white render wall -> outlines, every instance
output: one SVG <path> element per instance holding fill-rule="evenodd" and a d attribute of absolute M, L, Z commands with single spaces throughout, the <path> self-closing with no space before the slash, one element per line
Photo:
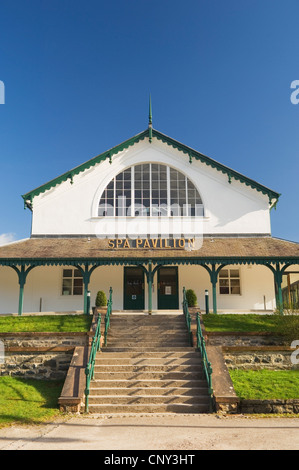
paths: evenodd
<path fill-rule="evenodd" d="M 69 180 L 41 194 L 33 199 L 32 235 L 94 235 L 98 233 L 100 225 L 103 221 L 98 215 L 98 206 L 102 192 L 111 179 L 117 174 L 126 168 L 136 164 L 151 162 L 157 162 L 172 166 L 188 176 L 199 190 L 203 201 L 205 212 L 202 231 L 206 234 L 267 234 L 271 233 L 268 197 L 254 189 L 234 180 L 229 185 L 228 176 L 194 159 L 191 165 L 187 155 L 154 139 L 151 145 L 147 140 L 138 143 L 113 157 L 112 165 L 106 160 L 74 177 L 73 185 Z M 114 222 L 106 217 L 104 221 L 108 233 L 114 233 Z"/>
<path fill-rule="evenodd" d="M 40 302 L 42 298 L 42 312 L 67 312 L 83 310 L 83 296 L 61 296 L 63 267 L 42 267 L 34 268 L 28 275 L 24 291 L 24 313 L 40 312 Z M 241 290 L 241 295 L 219 295 L 219 284 L 217 290 L 217 304 L 218 310 L 234 311 L 253 310 L 264 310 L 264 295 L 265 297 L 267 310 L 275 309 L 274 281 L 272 272 L 268 268 L 261 266 L 242 266 L 233 265 L 233 269 L 240 268 Z M 108 298 L 109 286 L 113 286 L 113 310 L 123 310 L 123 266 L 107 266 L 97 268 L 92 274 L 90 283 L 91 299 L 91 307 L 94 306 L 97 290 L 104 290 Z M 209 289 L 210 303 L 210 308 L 212 312 L 212 289 L 208 273 L 205 269 L 199 266 L 192 266 L 184 265 L 178 267 L 179 293 L 179 305 L 181 309 L 183 287 L 194 290 L 197 296 L 200 309 L 205 312 L 205 289 Z M 18 309 L 19 286 L 17 276 L 13 269 L 8 267 L 0 267 L 0 314 L 11 313 L 16 313 Z M 157 309 L 157 275 L 155 275 L 153 290 L 153 309 Z M 147 284 L 145 280 L 145 309 L 148 305 L 148 295 Z"/>

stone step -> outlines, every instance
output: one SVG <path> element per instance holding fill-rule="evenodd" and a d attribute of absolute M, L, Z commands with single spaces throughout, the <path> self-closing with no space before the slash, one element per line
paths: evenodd
<path fill-rule="evenodd" d="M 131 388 L 119 387 L 111 387 L 107 388 L 100 386 L 97 387 L 95 386 L 97 382 L 91 384 L 90 391 L 90 396 L 114 396 L 118 395 L 123 396 L 147 396 L 151 395 L 158 396 L 171 396 L 175 395 L 198 396 L 203 396 L 207 395 L 208 390 L 207 386 L 199 387 L 201 386 L 187 387 L 151 387 L 153 386 L 145 387 L 135 387 Z"/>
<path fill-rule="evenodd" d="M 176 358 L 183 359 L 201 359 L 200 355 L 195 349 L 190 347 L 191 348 L 183 348 L 180 352 L 175 349 L 167 350 L 163 349 L 162 351 L 150 350 L 143 352 L 133 351 L 129 350 L 125 350 L 121 352 L 106 352 L 107 348 L 104 349 L 96 355 L 96 360 L 106 359 L 116 359 L 120 358 L 125 359 L 129 358 L 134 359 L 145 359 L 152 358 L 167 359 L 171 360 Z"/>
<path fill-rule="evenodd" d="M 140 379 L 151 380 L 157 379 L 166 380 L 190 380 L 201 379 L 205 377 L 203 371 L 189 372 L 191 371 L 158 371 L 138 372 L 134 371 L 122 372 L 123 371 L 116 372 L 112 372 L 108 371 L 104 372 L 98 372 L 95 369 L 94 377 L 98 380 L 102 379 L 109 380 L 117 380 L 121 379 L 130 380 L 142 380 Z"/>
<path fill-rule="evenodd" d="M 148 316 L 143 314 L 133 315 L 112 315 L 110 327 L 108 334 L 108 346 L 102 347 L 101 351 L 97 354 L 93 380 L 90 385 L 89 404 L 89 412 L 97 414 L 140 413 L 204 413 L 210 411 L 210 399 L 200 353 L 190 345 L 189 336 L 186 326 L 185 318 L 182 314 L 176 315 L 162 315 Z"/>
<path fill-rule="evenodd" d="M 131 330 L 136 331 L 140 330 L 143 331 L 156 331 L 154 332 L 171 330 L 176 331 L 188 331 L 187 327 L 185 322 L 169 323 L 171 322 L 163 323 L 145 323 L 147 324 L 135 322 L 133 323 L 123 322 L 117 322 L 113 321 L 115 322 L 110 322 L 110 327 L 107 331 L 112 331 L 113 329 L 122 330 Z M 105 326 L 103 320 L 100 327 Z"/>
<path fill-rule="evenodd" d="M 178 337 L 184 337 L 188 336 L 188 332 L 186 331 L 178 330 L 176 331 L 172 329 L 171 330 L 167 330 L 159 331 L 160 330 L 154 331 L 149 328 L 150 329 L 123 330 L 119 330 L 115 329 L 110 331 L 109 329 L 108 333 L 108 337 L 129 337 L 131 338 L 137 336 L 148 337 L 146 336 L 154 337 L 159 336 L 166 337 L 168 336 L 173 337 L 171 336 Z"/>
<path fill-rule="evenodd" d="M 162 388 L 166 391 L 172 388 L 203 388 L 207 387 L 207 383 L 205 378 L 195 379 L 193 377 L 190 379 L 147 379 L 139 379 L 129 380 L 121 378 L 117 379 L 110 379 L 106 377 L 106 379 L 96 379 L 91 382 L 91 387 L 95 388 L 114 389 L 121 388 L 125 388 L 129 391 L 139 388 L 145 389 L 143 388 Z"/>
<path fill-rule="evenodd" d="M 152 353 L 159 352 L 170 352 L 168 353 L 175 352 L 182 352 L 190 350 L 190 351 L 194 351 L 194 348 L 190 346 L 186 347 L 177 346 L 173 347 L 166 346 L 162 347 L 161 346 L 153 347 L 154 346 L 149 347 L 141 346 L 127 347 L 123 345 L 114 346 L 108 345 L 110 346 L 103 347 L 102 351 L 107 352 L 114 352 L 112 353 L 121 352 L 140 352 L 138 353 L 144 352 L 148 353 L 149 352 L 154 352 Z"/>
<path fill-rule="evenodd" d="M 95 373 L 104 372 L 112 373 L 117 372 L 179 372 L 202 372 L 204 367 L 200 364 L 191 365 L 179 364 L 168 365 L 160 364 L 154 364 L 132 365 L 128 364 L 118 365 L 111 365 L 96 364 L 94 369 Z"/>
<path fill-rule="evenodd" d="M 147 319 L 149 320 L 143 319 L 135 319 L 131 320 L 125 319 L 120 319 L 110 318 L 110 327 L 120 325 L 118 326 L 122 326 L 126 325 L 134 328 L 138 328 L 138 327 L 142 328 L 146 327 L 167 328 L 171 327 L 175 328 L 186 328 L 186 322 L 185 318 L 177 320 L 171 319 L 170 318 L 166 319 L 157 319 L 155 320 L 151 318 Z M 105 323 L 105 319 L 101 319 L 101 323 Z"/>
<path fill-rule="evenodd" d="M 208 413 L 210 410 L 209 405 L 205 403 L 201 403 L 197 404 L 140 404 L 122 405 L 94 404 L 89 406 L 89 413 L 96 414 L 115 414 L 151 413 L 182 413 L 186 414 L 191 413 L 193 414 L 198 413 Z"/>
<path fill-rule="evenodd" d="M 130 315 L 125 312 L 120 313 L 112 312 L 110 319 L 125 319 L 129 320 L 133 319 L 138 319 L 146 321 L 152 321 L 157 319 L 159 320 L 172 319 L 172 320 L 185 318 L 185 317 L 182 311 L 181 311 L 176 314 L 162 314 L 164 313 L 154 314 L 150 315 L 146 312 L 135 313 Z"/>
<path fill-rule="evenodd" d="M 113 358 L 105 356 L 100 358 L 98 357 L 96 358 L 95 365 L 106 366 L 115 366 L 115 365 L 119 366 L 123 365 L 140 366 L 155 365 L 172 366 L 183 365 L 196 366 L 201 365 L 201 358 L 198 356 L 190 358 L 188 357 L 183 358 L 175 357 L 170 359 L 166 358 L 154 357 L 134 358 L 130 357 L 125 357 Z"/>
<path fill-rule="evenodd" d="M 153 328 L 157 330 L 170 329 L 178 330 L 187 328 L 185 320 L 179 321 L 157 321 L 155 322 L 151 321 L 147 322 L 141 321 L 111 320 L 110 323 L 110 330 L 113 327 L 118 328 L 129 327 L 134 329 L 138 329 L 138 328 L 142 329 L 146 328 L 148 329 Z M 101 321 L 101 326 L 105 323 L 102 319 Z"/>
<path fill-rule="evenodd" d="M 162 404 L 209 404 L 209 399 L 208 395 L 204 396 L 189 396 L 185 395 L 159 396 L 152 395 L 134 396 L 134 397 L 115 395 L 111 396 L 91 395 L 89 397 L 89 404 L 96 404 L 119 405 L 117 404 L 126 405 L 145 404 L 149 405 Z"/>
<path fill-rule="evenodd" d="M 186 320 L 184 314 L 177 317 L 171 316 L 141 316 L 137 315 L 117 317 L 113 315 L 110 318 L 110 323 L 124 323 L 148 325 L 173 324 L 186 324 Z M 101 320 L 104 320 L 103 316 Z"/>
<path fill-rule="evenodd" d="M 141 342 L 148 343 L 168 343 L 172 344 L 179 343 L 188 343 L 190 346 L 190 339 L 188 335 L 135 335 L 134 337 L 130 336 L 122 336 L 108 335 L 106 340 L 110 342 L 126 343 L 124 344 L 131 343 Z"/>
<path fill-rule="evenodd" d="M 190 343 L 187 341 L 150 341 L 146 342 L 141 340 L 139 342 L 138 340 L 129 342 L 116 341 L 114 340 L 110 341 L 108 337 L 107 342 L 107 346 L 111 347 L 134 348 L 139 347 L 155 349 L 161 347 L 169 347 L 167 348 L 176 347 L 181 347 L 181 348 L 190 346 Z"/>

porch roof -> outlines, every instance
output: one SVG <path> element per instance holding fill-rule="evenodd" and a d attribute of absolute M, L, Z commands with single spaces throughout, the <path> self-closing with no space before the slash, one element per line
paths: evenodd
<path fill-rule="evenodd" d="M 68 238 L 31 238 L 8 244 L 0 247 L 0 265 L 15 265 L 28 264 L 41 265 L 68 264 L 72 265 L 87 262 L 94 264 L 131 264 L 146 263 L 149 259 L 155 264 L 177 264 L 232 263 L 257 263 L 261 264 L 281 262 L 299 264 L 299 243 L 287 241 L 269 236 L 259 237 L 210 237 L 204 238 L 200 249 L 188 251 L 184 249 L 163 247 L 154 249 L 134 248 L 110 248 L 107 239 L 90 238 L 86 237 Z"/>

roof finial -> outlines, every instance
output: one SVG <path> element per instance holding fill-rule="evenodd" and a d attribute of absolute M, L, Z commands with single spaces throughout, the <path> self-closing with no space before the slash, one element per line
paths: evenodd
<path fill-rule="evenodd" d="M 152 140 L 152 106 L 151 99 L 151 95 L 150 93 L 149 100 L 149 121 L 148 125 L 149 129 L 149 141 L 151 144 Z"/>
<path fill-rule="evenodd" d="M 149 126 L 152 126 L 152 108 L 151 97 L 151 93 L 149 96 Z"/>

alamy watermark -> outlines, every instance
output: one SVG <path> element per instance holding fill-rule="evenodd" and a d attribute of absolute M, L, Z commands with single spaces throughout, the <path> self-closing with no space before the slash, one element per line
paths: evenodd
<path fill-rule="evenodd" d="M 299 104 L 299 80 L 295 80 L 293 81 L 292 82 L 290 88 L 295 90 L 291 93 L 290 99 L 292 104 L 296 105 Z"/>
<path fill-rule="evenodd" d="M 291 344 L 291 349 L 296 349 L 292 352 L 291 357 L 291 362 L 294 366 L 295 365 L 299 364 L 299 340 L 294 340 Z"/>
<path fill-rule="evenodd" d="M 0 365 L 3 364 L 4 364 L 5 360 L 5 350 L 3 341 L 0 340 Z"/>
<path fill-rule="evenodd" d="M 150 208 L 140 204 L 128 205 L 125 196 L 119 196 L 117 199 L 117 212 L 114 205 L 100 204 L 98 212 L 99 219 L 95 226 L 95 235 L 100 239 L 106 238 L 129 239 L 133 240 L 142 239 L 159 239 L 188 240 L 184 244 L 174 242 L 174 246 L 182 248 L 186 250 L 198 250 L 202 247 L 203 237 L 203 204 L 197 204 L 193 206 L 184 203 L 181 208 L 178 204 L 167 205 L 169 204 L 152 204 Z M 155 242 L 157 247 L 164 247 L 164 245 Z"/>
<path fill-rule="evenodd" d="M 5 104 L 5 87 L 4 82 L 0 80 L 0 104 Z"/>

